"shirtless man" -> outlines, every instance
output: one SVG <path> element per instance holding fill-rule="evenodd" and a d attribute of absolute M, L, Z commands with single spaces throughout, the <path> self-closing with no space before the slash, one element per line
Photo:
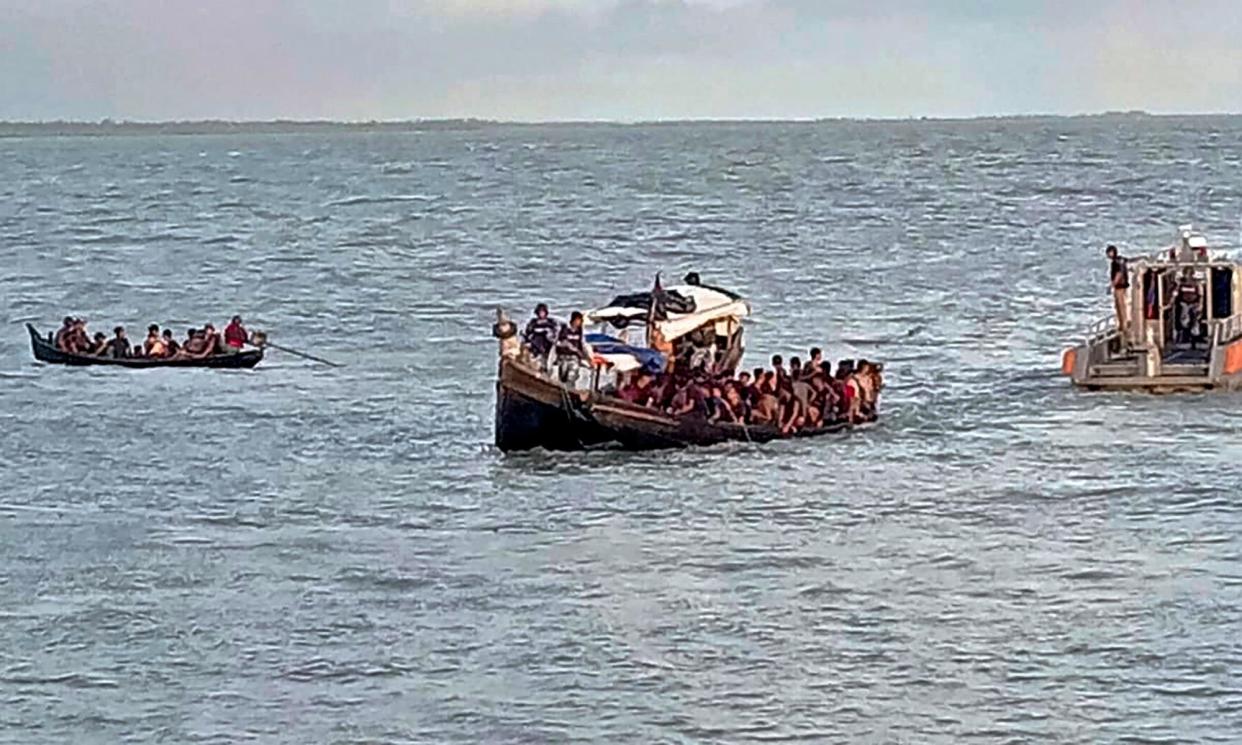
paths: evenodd
<path fill-rule="evenodd" d="M 76 353 L 87 353 L 92 346 L 91 339 L 86 327 L 86 320 L 83 318 L 77 318 L 75 322 L 73 330 L 70 336 L 69 342 Z"/>
<path fill-rule="evenodd" d="M 783 386 L 778 394 L 779 408 L 779 420 L 778 424 L 781 434 L 786 436 L 791 435 L 800 429 L 805 425 L 805 410 L 790 386 Z"/>
<path fill-rule="evenodd" d="M 159 325 L 153 324 L 148 327 L 148 333 L 146 338 L 143 343 L 144 356 L 152 358 L 162 358 L 168 356 L 168 348 L 163 339 L 160 333 Z"/>
<path fill-rule="evenodd" d="M 196 359 L 201 359 L 210 355 L 213 350 L 209 343 L 206 335 L 204 331 L 192 328 L 186 341 L 182 346 L 180 352 L 181 358 Z"/>
<path fill-rule="evenodd" d="M 788 376 L 784 366 L 783 357 L 778 354 L 772 356 L 771 360 L 772 370 L 776 376 L 776 381 L 777 385 L 781 385 Z"/>
<path fill-rule="evenodd" d="M 700 382 L 688 376 L 682 380 L 669 408 L 669 413 L 674 417 L 696 415 L 705 417 L 708 413 L 707 408 L 708 392 Z"/>
<path fill-rule="evenodd" d="M 808 360 L 804 366 L 804 376 L 810 377 L 820 372 L 822 364 L 824 361 L 822 351 L 819 347 L 812 347 L 809 351 L 809 356 Z"/>
<path fill-rule="evenodd" d="M 757 424 L 769 424 L 775 426 L 779 424 L 778 420 L 780 411 L 778 398 L 776 392 L 775 373 L 767 370 L 755 387 L 755 401 L 752 411 L 752 421 Z"/>
<path fill-rule="evenodd" d="M 873 364 L 866 360 L 859 360 L 858 369 L 854 376 L 857 386 L 859 402 L 858 410 L 861 417 L 870 418 L 876 399 L 877 390 Z"/>
<path fill-rule="evenodd" d="M 203 333 L 208 346 L 208 355 L 223 351 L 224 343 L 220 334 L 211 323 L 204 325 Z"/>
<path fill-rule="evenodd" d="M 87 332 L 84 319 L 76 318 L 65 318 L 66 325 L 58 332 L 56 344 L 59 350 L 73 354 L 80 354 L 87 353 L 91 347 L 91 341 Z"/>
<path fill-rule="evenodd" d="M 54 337 L 54 345 L 57 350 L 64 352 L 70 352 L 69 344 L 70 336 L 73 332 L 75 324 L 75 319 L 67 316 L 63 320 L 62 326 L 56 333 Z"/>
<path fill-rule="evenodd" d="M 749 421 L 750 417 L 750 406 L 739 385 L 735 383 L 729 383 L 724 386 L 723 390 L 725 402 L 728 406 L 735 422 L 743 423 Z"/>
<path fill-rule="evenodd" d="M 175 341 L 173 333 L 171 329 L 165 328 L 162 333 L 162 337 L 166 350 L 166 356 L 171 357 L 176 356 L 180 350 L 180 345 Z"/>
<path fill-rule="evenodd" d="M 810 383 L 815 393 L 815 400 L 820 426 L 833 423 L 837 418 L 838 396 L 828 377 L 822 374 L 817 374 L 810 379 Z"/>

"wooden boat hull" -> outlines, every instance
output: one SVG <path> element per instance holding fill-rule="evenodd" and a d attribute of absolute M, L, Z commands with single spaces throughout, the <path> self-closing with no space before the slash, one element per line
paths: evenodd
<path fill-rule="evenodd" d="M 562 451 L 578 451 L 603 446 L 611 446 L 635 450 L 671 449 L 713 445 L 729 441 L 759 443 L 786 438 L 772 426 L 713 423 L 701 418 L 676 417 L 610 397 L 584 397 L 541 375 L 522 362 L 502 358 L 498 374 L 495 431 L 496 446 L 505 453 L 540 448 Z M 794 437 L 812 437 L 851 429 L 849 423 L 837 423 L 813 431 L 797 433 Z"/>
<path fill-rule="evenodd" d="M 575 392 L 542 376 L 524 363 L 502 357 L 498 374 L 495 419 L 495 444 L 503 452 L 513 452 L 540 448 L 565 451 L 581 450 L 607 442 L 611 438 L 591 417 L 581 397 Z"/>
<path fill-rule="evenodd" d="M 613 399 L 601 399 L 591 403 L 590 410 L 595 419 L 610 432 L 621 446 L 631 449 L 662 449 L 712 445 L 728 442 L 764 443 L 779 439 L 789 439 L 781 434 L 777 428 L 767 425 L 749 425 L 730 423 L 717 423 L 694 417 L 672 417 L 654 410 Z M 841 422 L 814 430 L 796 433 L 793 437 L 811 437 L 840 432 L 851 428 L 850 424 Z"/>
<path fill-rule="evenodd" d="M 139 358 L 117 359 L 67 353 L 57 349 L 48 338 L 40 335 L 37 329 L 27 323 L 27 329 L 30 335 L 33 355 L 40 362 L 73 366 L 109 366 L 136 369 L 159 368 L 190 368 L 235 369 L 254 368 L 263 358 L 264 352 L 261 348 L 225 354 L 220 354 L 200 359 L 155 359 Z"/>

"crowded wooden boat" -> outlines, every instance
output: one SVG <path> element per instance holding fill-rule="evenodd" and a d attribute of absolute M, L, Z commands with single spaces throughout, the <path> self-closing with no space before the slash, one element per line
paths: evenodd
<path fill-rule="evenodd" d="M 1205 236 L 1189 225 L 1179 228 L 1173 244 L 1150 255 L 1126 257 L 1113 245 L 1105 248 L 1113 313 L 1092 324 L 1081 342 L 1063 351 L 1062 372 L 1076 385 L 1089 390 L 1132 390 L 1162 393 L 1242 388 L 1242 264 L 1211 248 Z"/>
<path fill-rule="evenodd" d="M 731 440 L 758 442 L 831 433 L 876 420 L 883 365 L 863 360 L 842 360 L 834 366 L 816 346 L 804 355 L 772 355 L 769 365 L 742 370 L 744 321 L 750 314 L 750 303 L 731 291 L 703 284 L 693 272 L 681 284 L 664 288 L 658 281 L 651 291 L 621 295 L 596 310 L 571 312 L 565 323 L 554 320 L 547 305 L 540 303 L 523 331 L 501 310 L 492 333 L 500 341 L 495 442 L 503 452 L 533 449 L 576 450 L 605 445 L 645 449 L 708 445 Z"/>
<path fill-rule="evenodd" d="M 248 332 L 239 316 L 235 316 L 221 333 L 210 323 L 189 330 L 179 341 L 172 330 L 153 324 L 148 326 L 146 336 L 140 340 L 131 340 L 123 326 L 114 326 L 111 336 L 102 332 L 90 333 L 85 318 L 64 317 L 60 330 L 43 335 L 33 325 L 27 325 L 35 358 L 41 362 L 79 366 L 90 365 L 110 365 L 126 367 L 205 367 L 228 368 L 252 367 L 262 360 L 264 339 L 261 332 Z"/>

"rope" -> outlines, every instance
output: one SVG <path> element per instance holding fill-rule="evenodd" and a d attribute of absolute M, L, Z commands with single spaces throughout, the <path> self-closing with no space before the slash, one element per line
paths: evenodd
<path fill-rule="evenodd" d="M 579 411 L 570 394 L 569 390 L 563 385 L 558 384 L 558 388 L 561 394 L 564 407 L 571 419 L 575 419 L 583 423 L 594 423 L 580 411 Z M 579 447 L 585 448 L 585 443 L 579 438 L 575 432 L 573 436 Z"/>

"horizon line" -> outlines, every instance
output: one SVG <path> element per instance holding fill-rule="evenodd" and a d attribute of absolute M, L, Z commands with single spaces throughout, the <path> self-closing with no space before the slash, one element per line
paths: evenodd
<path fill-rule="evenodd" d="M 199 130 L 266 129 L 270 130 L 322 128 L 357 129 L 452 129 L 509 126 L 614 126 L 619 127 L 684 125 L 862 123 L 972 122 L 1056 119 L 1201 118 L 1242 116 L 1242 112 L 1157 112 L 1135 109 L 1072 113 L 1014 113 L 961 116 L 931 115 L 883 116 L 781 117 L 711 117 L 628 119 L 584 118 L 580 119 L 512 120 L 475 117 L 380 119 L 277 118 L 259 119 L 192 118 L 188 119 L 117 119 L 106 117 L 95 120 L 63 119 L 0 120 L 0 137 L 26 133 L 84 134 L 167 129 Z"/>
<path fill-rule="evenodd" d="M 1014 112 L 961 115 L 935 114 L 807 116 L 702 116 L 635 118 L 585 117 L 579 118 L 511 119 L 476 116 L 415 117 L 395 118 L 341 118 L 276 116 L 267 118 L 232 119 L 223 117 L 197 117 L 158 119 L 105 117 L 96 118 L 0 119 L 0 126 L 35 126 L 64 125 L 104 127 L 109 126 L 151 126 L 181 124 L 285 124 L 306 125 L 325 124 L 357 126 L 456 123 L 491 124 L 609 124 L 624 125 L 678 123 L 805 123 L 843 121 L 958 121 L 1045 118 L 1149 117 L 1158 118 L 1228 116 L 1242 116 L 1242 111 L 1203 111 L 1171 112 L 1140 109 L 1113 109 L 1099 111 L 1067 112 Z"/>

